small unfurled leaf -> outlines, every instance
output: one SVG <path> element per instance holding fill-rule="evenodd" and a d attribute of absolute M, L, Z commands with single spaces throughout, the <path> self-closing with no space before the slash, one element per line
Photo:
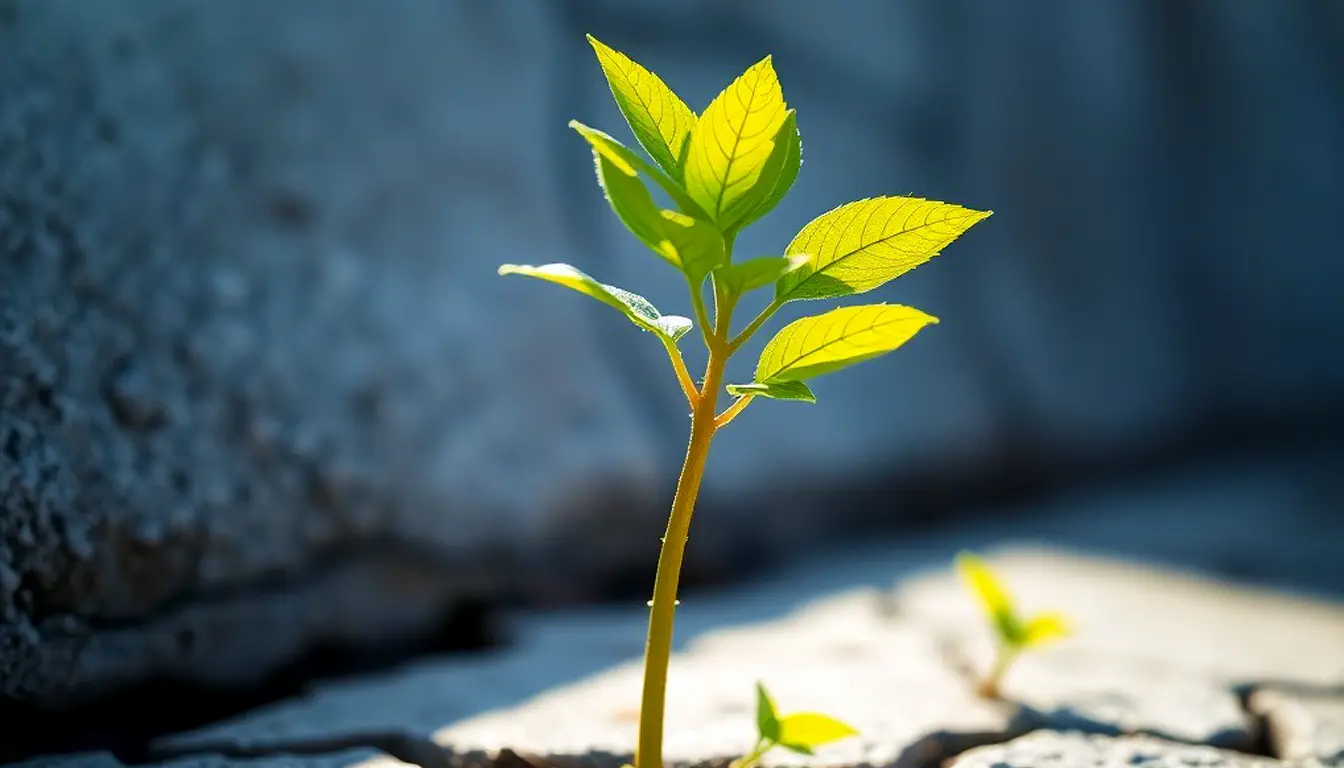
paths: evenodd
<path fill-rule="evenodd" d="M 708 274 L 722 264 L 726 256 L 724 240 L 719 231 L 710 223 L 670 210 L 663 210 L 659 213 L 663 221 L 663 231 L 675 255 L 675 262 L 694 286 L 698 286 Z"/>
<path fill-rule="evenodd" d="M 1038 615 L 1027 622 L 1023 632 L 1023 646 L 1028 647 L 1034 647 L 1043 645 L 1069 636 L 1072 632 L 1070 624 L 1062 614 L 1053 612 Z"/>
<path fill-rule="evenodd" d="M 789 110 L 785 121 L 774 138 L 774 146 L 756 183 L 748 193 L 725 213 L 720 222 L 726 231 L 734 231 L 742 229 L 769 213 L 785 196 L 798 176 L 802 160 L 801 138 L 797 126 L 795 110 Z"/>
<path fill-rule="evenodd" d="M 799 268 L 807 262 L 807 256 L 793 257 L 760 257 L 721 266 L 714 270 L 716 281 L 731 295 L 737 296 L 772 284 L 789 271 Z"/>
<path fill-rule="evenodd" d="M 712 224 L 674 211 L 659 209 L 633 167 L 623 162 L 619 157 L 593 149 L 599 182 L 611 206 L 628 229 L 656 253 L 686 274 L 693 284 L 698 285 L 709 272 L 721 264 L 725 256 L 723 237 Z"/>
<path fill-rule="evenodd" d="M 756 719 L 760 739 L 769 742 L 778 742 L 780 731 L 779 722 L 775 706 L 768 693 L 761 682 L 756 683 L 757 698 Z"/>
<path fill-rule="evenodd" d="M 736 203 L 750 192 L 760 178 L 774 147 L 775 138 L 786 119 L 788 110 L 770 56 L 750 68 L 717 96 L 705 110 L 692 132 L 684 169 L 687 191 L 716 222 Z"/>
<path fill-rule="evenodd" d="M 840 369 L 894 350 L 910 339 L 923 327 L 938 322 L 936 318 L 914 308 L 897 305 L 867 305 L 839 308 L 818 316 L 806 317 L 789 324 L 767 343 L 760 356 L 754 379 L 757 384 L 804 380 Z"/>
<path fill-rule="evenodd" d="M 989 216 L 992 212 L 971 210 L 957 205 L 911 197 L 879 197 L 848 203 L 820 216 L 805 226 L 785 249 L 785 255 L 808 254 L 810 258 L 808 265 L 781 278 L 776 287 L 776 301 L 831 298 L 869 291 L 926 262 L 976 223 Z"/>
<path fill-rule="evenodd" d="M 983 610 L 992 621 L 1001 640 L 1007 645 L 1017 646 L 1022 643 L 1024 630 L 1017 615 L 1011 595 L 993 571 L 977 556 L 969 552 L 962 552 L 956 556 L 956 566 L 966 584 L 977 598 Z"/>
<path fill-rule="evenodd" d="M 695 114 L 659 77 L 624 55 L 588 35 L 587 39 L 593 47 L 618 107 L 626 119 L 638 141 L 658 164 L 676 179 L 681 177 L 680 157 L 697 119 Z"/>
<path fill-rule="evenodd" d="M 497 268 L 500 275 L 516 274 L 549 281 L 572 289 L 604 303 L 620 311 L 637 326 L 674 342 L 691 329 L 691 321 L 683 317 L 671 315 L 661 315 L 655 307 L 642 297 L 619 288 L 601 283 L 571 265 L 559 263 L 538 266 L 505 264 Z"/>
<path fill-rule="evenodd" d="M 609 135 L 597 129 L 585 125 L 576 120 L 571 120 L 569 126 L 577 132 L 596 150 L 608 157 L 636 170 L 654 180 L 669 196 L 683 213 L 694 218 L 708 220 L 708 216 L 699 205 L 678 182 Z"/>
<path fill-rule="evenodd" d="M 812 749 L 859 734 L 856 728 L 836 719 L 819 713 L 796 713 L 779 718 L 779 745 L 787 749 L 804 754 L 812 754 Z"/>
<path fill-rule="evenodd" d="M 729 384 L 726 388 L 729 393 L 735 396 L 757 396 L 775 399 L 816 403 L 816 398 L 812 391 L 803 381 L 784 381 L 786 382 L 754 383 L 739 385 Z"/>
<path fill-rule="evenodd" d="M 593 153 L 599 182 L 610 205 L 627 228 L 654 251 L 679 267 L 679 261 L 675 253 L 670 252 L 668 238 L 664 232 L 663 217 L 644 184 L 633 167 L 610 154 L 594 149 Z"/>

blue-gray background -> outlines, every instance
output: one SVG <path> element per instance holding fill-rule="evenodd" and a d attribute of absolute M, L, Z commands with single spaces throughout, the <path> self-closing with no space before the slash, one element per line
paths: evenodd
<path fill-rule="evenodd" d="M 629 140 L 583 35 L 589 31 L 656 71 L 697 110 L 748 65 L 771 52 L 803 136 L 805 165 L 789 199 L 738 242 L 742 257 L 777 253 L 803 223 L 839 203 L 877 194 L 918 194 L 997 212 L 934 261 L 865 298 L 915 305 L 943 319 L 899 352 L 815 383 L 820 404 L 756 403 L 717 441 L 686 569 L 691 584 L 722 582 L 828 541 L 943 522 L 973 531 L 992 516 L 1051 514 L 1081 521 L 1090 545 L 1318 591 L 1344 587 L 1344 332 L 1344 5 L 1330 0 L 1146 2 L 563 2 L 0 0 L 0 693 L 12 701 L 67 703 L 163 677 L 212 684 L 257 682 L 318 644 L 378 649 L 430 635 L 462 601 L 644 599 L 688 421 L 659 345 L 602 306 L 556 288 L 494 275 L 497 263 L 570 261 L 605 281 L 647 294 L 666 312 L 687 311 L 678 278 L 622 229 L 599 195 L 587 146 L 565 126 L 573 117 Z M 792 305 L 780 321 L 819 307 Z"/>

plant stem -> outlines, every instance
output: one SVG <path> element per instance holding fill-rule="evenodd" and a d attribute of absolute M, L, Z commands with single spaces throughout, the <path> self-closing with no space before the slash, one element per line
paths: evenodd
<path fill-rule="evenodd" d="M 749 395 L 740 397 L 728 408 L 721 414 L 717 418 L 715 422 L 716 429 L 724 427 L 740 414 L 752 400 L 752 396 Z"/>
<path fill-rule="evenodd" d="M 750 338 L 766 320 L 768 320 L 783 304 L 773 300 L 750 322 L 748 326 L 728 343 L 730 353 L 735 351 Z"/>
<path fill-rule="evenodd" d="M 671 651 L 678 584 L 689 528 L 715 427 L 717 393 L 720 388 L 726 360 L 714 344 L 711 348 L 704 383 L 699 400 L 693 411 L 690 440 L 659 557 L 648 629 L 638 740 L 635 762 L 636 768 L 662 768 L 662 741 L 667 674 Z"/>
<path fill-rule="evenodd" d="M 979 688 L 979 694 L 986 698 L 997 699 L 1001 697 L 1000 687 L 1002 679 L 1018 654 L 1019 650 L 1002 644 L 998 650 L 993 666 L 988 674 L 982 681 Z"/>
<path fill-rule="evenodd" d="M 699 394 L 691 377 L 680 352 L 675 342 L 663 337 L 662 341 L 668 353 L 678 380 L 692 410 L 696 407 L 699 399 Z"/>

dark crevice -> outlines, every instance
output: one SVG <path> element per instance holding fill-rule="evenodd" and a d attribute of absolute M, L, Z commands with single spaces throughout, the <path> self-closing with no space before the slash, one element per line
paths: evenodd
<path fill-rule="evenodd" d="M 446 610 L 435 628 L 423 636 L 407 639 L 398 645 L 369 648 L 330 643 L 313 644 L 301 657 L 269 674 L 257 684 L 230 688 L 166 679 L 151 680 L 73 707 L 46 708 L 0 697 L 0 719 L 5 737 L 0 742 L 0 763 L 59 753 L 106 751 L 130 766 L 162 759 L 152 744 L 163 737 L 200 728 L 257 708 L 301 696 L 317 682 L 346 677 L 384 672 L 420 656 L 442 653 L 466 653 L 498 647 L 502 642 L 494 604 L 465 598 Z M 362 736 L 336 750 L 326 743 L 304 746 L 309 752 L 337 751 L 363 745 L 378 748 L 411 763 L 404 755 L 421 754 L 413 740 L 404 737 Z M 191 750 L 197 753 L 218 752 L 214 747 Z M 299 748 L 289 744 L 279 753 Z"/>

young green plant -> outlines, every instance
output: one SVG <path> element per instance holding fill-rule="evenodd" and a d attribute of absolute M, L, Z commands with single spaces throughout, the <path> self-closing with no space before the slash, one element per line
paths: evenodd
<path fill-rule="evenodd" d="M 1026 650 L 1040 647 L 1069 635 L 1072 630 L 1062 614 L 1055 612 L 1042 613 L 1029 618 L 1020 616 L 1008 591 L 996 574 L 977 556 L 969 552 L 961 552 L 956 559 L 957 568 L 968 587 L 975 595 L 989 620 L 997 639 L 996 657 L 988 674 L 979 682 L 978 694 L 988 698 L 999 698 L 1002 679 L 1014 661 Z"/>
<path fill-rule="evenodd" d="M 809 380 L 894 350 L 938 319 L 911 307 L 882 304 L 843 307 L 789 323 L 764 346 L 751 381 L 727 385 L 724 366 L 782 306 L 797 301 L 839 298 L 868 292 L 924 263 L 989 213 L 916 197 L 872 197 L 836 207 L 805 225 L 780 254 L 734 262 L 733 249 L 738 233 L 773 209 L 792 187 L 802 163 L 802 145 L 795 112 L 787 106 L 770 56 L 751 66 L 697 115 L 659 77 L 621 53 L 588 36 L 616 103 L 648 160 L 608 134 L 573 120 L 570 125 L 591 147 L 598 182 L 614 213 L 633 235 L 683 277 L 688 288 L 692 315 L 708 352 L 705 371 L 698 381 L 689 374 L 678 345 L 693 325 L 691 318 L 662 314 L 641 296 L 606 284 L 567 264 L 502 265 L 499 273 L 529 276 L 568 287 L 610 306 L 657 339 L 665 349 L 691 412 L 690 438 L 659 557 L 650 610 L 636 760 L 637 768 L 661 768 L 665 692 L 679 577 L 691 519 L 713 436 L 758 398 L 816 402 Z M 744 294 L 773 287 L 773 298 L 748 324 L 734 332 L 734 312 Z M 720 412 L 719 397 L 725 391 L 736 399 Z M 649 182 L 671 206 L 654 199 Z M 704 298 L 707 283 L 713 306 Z"/>
<path fill-rule="evenodd" d="M 753 768 L 766 753 L 776 746 L 799 754 L 812 755 L 817 747 L 857 735 L 858 731 L 847 724 L 823 714 L 807 712 L 779 716 L 774 703 L 763 685 L 757 682 L 757 709 L 756 714 L 758 737 L 755 747 L 747 754 L 731 763 L 729 768 Z"/>

